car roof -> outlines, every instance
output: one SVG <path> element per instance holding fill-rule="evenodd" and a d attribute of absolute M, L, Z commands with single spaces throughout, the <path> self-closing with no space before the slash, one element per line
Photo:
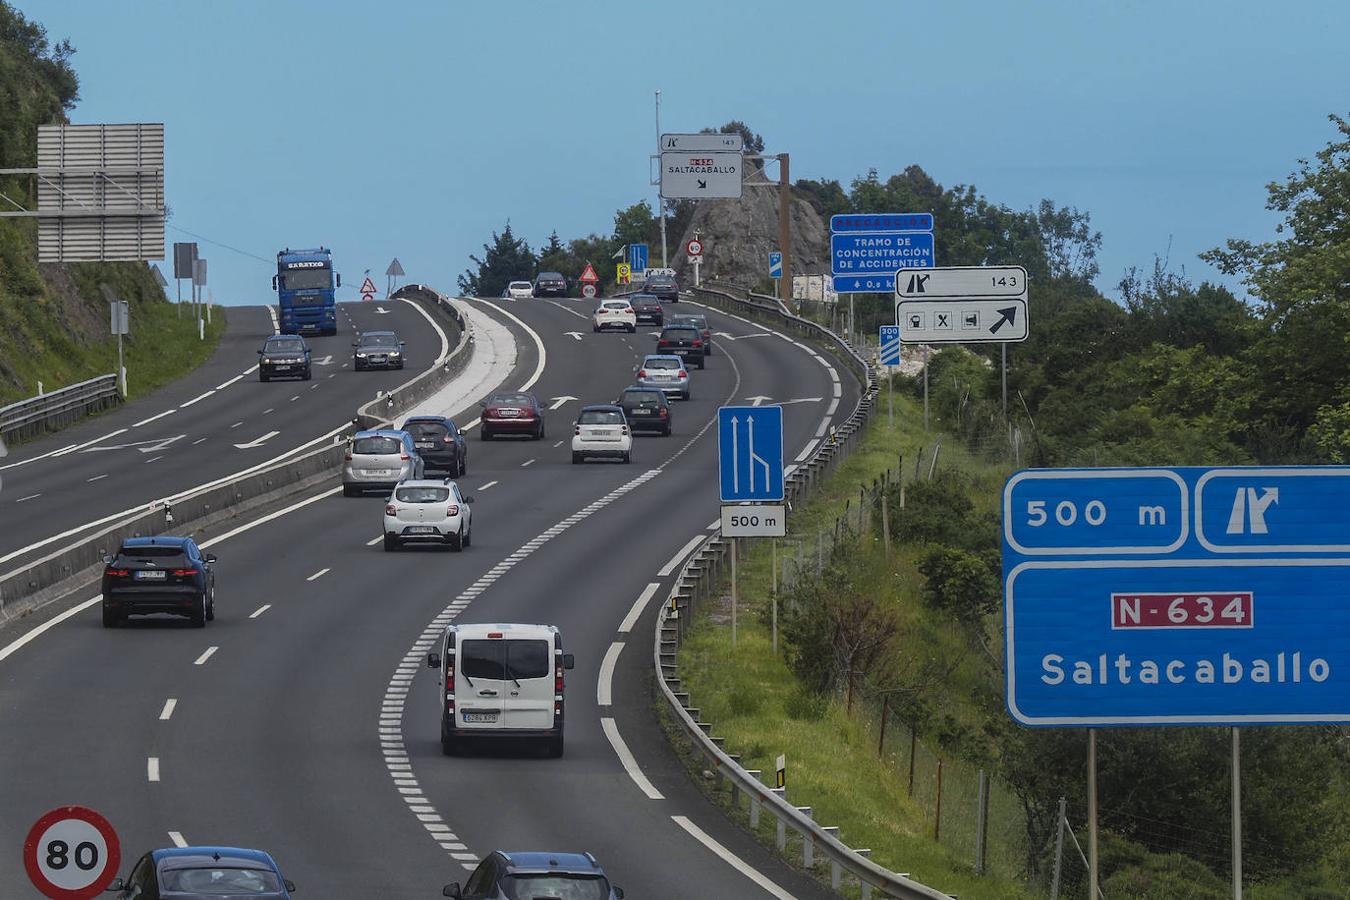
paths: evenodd
<path fill-rule="evenodd" d="M 565 872 L 574 874 L 603 875 L 603 870 L 593 856 L 588 853 L 577 853 L 573 852 L 551 853 L 536 851 L 517 851 L 511 852 L 499 850 L 495 852 L 503 858 L 511 872 Z"/>
<path fill-rule="evenodd" d="M 644 356 L 644 362 L 648 360 L 656 360 L 682 362 L 683 358 L 677 355 L 671 354 L 648 354 Z"/>
<path fill-rule="evenodd" d="M 397 484 L 396 488 L 415 487 L 446 487 L 453 483 L 453 479 L 427 479 L 410 479 L 401 481 Z"/>
<path fill-rule="evenodd" d="M 528 285 L 532 282 L 524 279 L 515 279 L 517 280 L 512 280 L 509 284 L 513 286 L 516 285 Z"/>
<path fill-rule="evenodd" d="M 147 536 L 145 537 L 129 537 L 122 541 L 122 547 L 146 547 L 150 546 L 165 547 L 183 547 L 190 539 L 186 537 L 168 536 Z"/>
<path fill-rule="evenodd" d="M 658 297 L 653 294 L 642 292 L 639 292 L 628 295 L 630 300 L 634 299 L 653 300 L 660 302 Z"/>
<path fill-rule="evenodd" d="M 418 422 L 431 422 L 445 424 L 454 421 L 448 417 L 433 415 L 416 415 L 407 417 L 404 421 L 405 425 L 409 423 Z"/>
<path fill-rule="evenodd" d="M 501 632 L 504 638 L 530 637 L 537 637 L 543 634 L 554 635 L 558 633 L 557 626 L 551 625 L 516 623 L 473 623 L 469 624 L 454 624 L 449 627 L 461 636 L 472 639 L 479 638 L 484 638 L 490 633 Z"/>
<path fill-rule="evenodd" d="M 674 323 L 672 324 L 668 324 L 664 326 L 664 330 L 679 328 L 697 330 L 697 327 L 691 324 L 683 323 Z"/>
<path fill-rule="evenodd" d="M 232 867 L 253 867 L 276 871 L 278 867 L 268 852 L 252 849 L 218 846 L 190 846 L 158 849 L 152 852 L 152 857 L 157 864 L 169 863 L 171 868 L 186 868 L 200 866 L 208 866 L 228 861 Z"/>
<path fill-rule="evenodd" d="M 538 274 L 537 278 L 550 277 L 562 278 L 564 277 L 561 273 L 554 271 L 545 271 Z"/>
<path fill-rule="evenodd" d="M 582 407 L 578 412 L 597 411 L 622 412 L 621 408 L 614 404 L 590 404 Z"/>
<path fill-rule="evenodd" d="M 664 398 L 666 394 L 658 387 L 650 387 L 639 385 L 634 385 L 623 388 L 622 393 L 637 392 L 656 395 Z"/>
<path fill-rule="evenodd" d="M 399 429 L 385 428 L 378 429 L 362 430 L 354 433 L 353 440 L 365 437 L 374 437 L 378 436 L 387 437 L 392 437 L 401 440 L 407 437 L 411 437 L 406 432 Z"/>
<path fill-rule="evenodd" d="M 361 338 L 372 337 L 380 337 L 389 336 L 396 337 L 396 332 L 388 330 L 372 330 L 361 333 Z"/>
<path fill-rule="evenodd" d="M 293 334 L 286 334 L 279 333 L 270 335 L 265 338 L 265 342 L 278 341 L 282 340 L 289 341 L 299 341 L 304 343 L 304 339 L 301 335 Z"/>

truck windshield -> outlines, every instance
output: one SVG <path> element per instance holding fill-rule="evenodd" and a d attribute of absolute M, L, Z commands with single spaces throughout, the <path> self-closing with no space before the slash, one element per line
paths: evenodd
<path fill-rule="evenodd" d="M 282 270 L 282 285 L 285 290 L 328 289 L 332 287 L 332 279 L 331 270 L 327 268 L 316 268 L 312 269 L 304 269 Z"/>

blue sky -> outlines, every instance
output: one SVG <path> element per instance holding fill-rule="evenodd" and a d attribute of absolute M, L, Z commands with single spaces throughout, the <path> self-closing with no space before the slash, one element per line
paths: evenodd
<path fill-rule="evenodd" d="M 1282 177 L 1332 139 L 1328 113 L 1348 113 L 1350 2 L 1301 0 L 1274 5 L 1243 0 L 1090 0 L 829 2 L 789 0 L 703 4 L 430 0 L 376 4 L 354 0 L 167 0 L 16 0 L 23 13 L 74 44 L 82 98 L 73 122 L 166 122 L 168 200 L 174 225 L 254 255 L 202 243 L 218 303 L 270 302 L 271 257 L 283 246 L 329 245 L 335 250 L 349 300 L 367 267 L 379 276 L 395 255 L 413 279 L 450 291 L 471 254 L 506 220 L 537 247 L 555 227 L 563 238 L 610 229 L 614 209 L 650 197 L 647 157 L 655 145 L 653 93 L 662 90 L 662 130 L 693 131 L 740 117 L 766 138 L 769 152 L 791 152 L 793 177 L 850 179 L 874 167 L 885 177 L 916 162 L 943 184 L 973 184 L 992 200 L 1023 209 L 1045 197 L 1089 211 L 1104 238 L 1099 285 L 1111 294 L 1126 266 L 1150 267 L 1156 253 L 1198 279 L 1217 275 L 1195 255 L 1231 236 L 1269 239 L 1277 219 L 1264 210 L 1265 183 Z M 169 241 L 192 239 L 171 228 Z"/>

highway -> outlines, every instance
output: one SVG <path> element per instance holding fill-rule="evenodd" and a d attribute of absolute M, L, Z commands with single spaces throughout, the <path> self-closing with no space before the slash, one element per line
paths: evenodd
<path fill-rule="evenodd" d="M 107 413 L 13 449 L 0 470 L 0 573 L 8 572 L 40 553 L 62 548 L 92 523 L 120 518 L 125 511 L 275 459 L 310 443 L 349 422 L 357 406 L 381 392 L 399 386 L 433 363 L 442 352 L 443 338 L 410 302 L 339 304 L 339 334 L 305 338 L 313 350 L 313 380 L 257 380 L 257 351 L 274 328 L 269 307 L 230 307 L 227 328 L 213 357 L 183 379 Z M 356 330 L 396 330 L 407 343 L 405 370 L 353 372 L 351 343 Z"/>
<path fill-rule="evenodd" d="M 52 806 L 76 802 L 104 811 L 119 829 L 128 862 L 146 849 L 179 841 L 266 847 L 306 897 L 433 897 L 492 849 L 589 849 L 631 898 L 824 897 L 832 894 L 774 858 L 706 801 L 671 752 L 655 718 L 651 663 L 653 618 L 678 562 L 717 518 L 715 408 L 729 402 L 784 403 L 787 457 L 795 458 L 854 408 L 858 386 L 839 364 L 763 327 L 711 312 L 718 351 L 694 378 L 694 400 L 675 405 L 674 436 L 638 438 L 632 464 L 571 465 L 567 441 L 578 404 L 609 401 L 629 382 L 633 366 L 654 344 L 651 327 L 631 335 L 591 334 L 582 301 L 478 304 L 514 330 L 521 351 L 505 388 L 529 387 L 552 406 L 546 441 L 473 441 L 466 492 L 475 496 L 473 545 L 460 555 L 428 549 L 386 554 L 379 545 L 382 498 L 347 499 L 333 486 L 198 539 L 220 557 L 216 621 L 201 631 L 168 621 L 103 630 L 95 605 L 58 622 L 52 614 L 96 595 L 90 589 L 0 633 L 0 764 L 10 775 L 0 846 L 19 847 L 30 822 Z M 489 745 L 465 757 L 443 757 L 439 742 L 439 685 L 423 662 L 429 641 L 447 621 L 556 623 L 578 667 L 567 675 L 567 755 L 555 761 L 531 749 Z M 0 854 L 0 880 L 9 896 L 25 881 L 16 853 Z M 325 403 L 338 421 L 351 410 Z"/>

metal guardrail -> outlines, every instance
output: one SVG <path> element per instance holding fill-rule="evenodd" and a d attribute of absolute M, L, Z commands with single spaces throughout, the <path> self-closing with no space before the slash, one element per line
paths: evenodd
<path fill-rule="evenodd" d="M 748 797 L 751 828 L 756 828 L 763 811 L 777 819 L 777 847 L 784 852 L 789 828 L 801 837 L 803 866 L 814 869 L 817 853 L 830 864 L 831 886 L 838 889 L 846 875 L 860 883 L 864 899 L 877 889 L 883 896 L 910 900 L 949 900 L 949 895 L 910 879 L 907 874 L 891 871 L 865 858 L 871 850 L 848 847 L 839 837 L 837 827 L 823 826 L 813 820 L 811 807 L 797 807 L 787 800 L 784 789 L 771 788 L 758 779 L 759 772 L 747 770 L 739 764 L 739 757 L 726 752 L 712 734 L 713 724 L 701 721 L 688 693 L 680 691 L 677 654 L 698 603 L 713 598 L 722 577 L 730 544 L 718 531 L 711 535 L 684 564 L 658 617 L 652 655 L 661 691 L 684 732 L 711 767 L 719 787 L 728 783 L 738 809 L 740 793 Z M 789 502 L 808 494 L 816 482 L 852 451 L 870 417 L 878 390 L 869 365 L 844 341 L 825 327 L 790 314 L 776 299 L 752 294 L 743 299 L 719 289 L 694 289 L 694 294 L 728 311 L 774 320 L 773 325 L 789 328 L 814 338 L 852 365 L 865 389 L 850 417 L 787 479 L 786 491 Z"/>
<path fill-rule="evenodd" d="M 0 408 L 0 437 L 24 440 L 48 430 L 60 428 L 95 411 L 100 411 L 121 401 L 115 373 L 91 379 L 11 404 Z"/>

